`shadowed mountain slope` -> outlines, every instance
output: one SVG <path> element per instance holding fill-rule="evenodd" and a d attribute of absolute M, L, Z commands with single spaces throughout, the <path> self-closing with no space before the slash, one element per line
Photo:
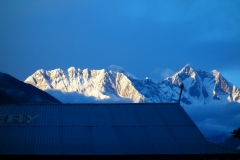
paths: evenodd
<path fill-rule="evenodd" d="M 18 80 L 15 78 L 7 74 L 3 73 L 0 72 L 0 93 L 1 97 L 0 99 L 0 103 L 62 103 L 47 93 L 31 85 L 30 85 Z"/>

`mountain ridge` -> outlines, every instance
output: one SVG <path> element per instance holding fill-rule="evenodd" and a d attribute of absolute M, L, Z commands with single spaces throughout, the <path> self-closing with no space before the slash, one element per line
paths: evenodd
<path fill-rule="evenodd" d="M 112 65 L 107 69 L 95 70 L 83 69 L 83 70 L 73 67 L 68 68 L 65 72 L 60 68 L 53 70 L 46 71 L 42 69 L 38 70 L 24 81 L 44 91 L 51 90 L 59 90 L 63 92 L 76 92 L 88 96 L 92 96 L 98 99 L 108 99 L 112 96 L 116 96 L 120 98 L 126 98 L 131 99 L 134 103 L 149 102 L 177 102 L 179 97 L 180 87 L 179 87 L 183 82 L 184 86 L 183 95 L 181 101 L 183 104 L 190 105 L 195 104 L 218 104 L 232 102 L 236 102 L 240 103 L 240 89 L 226 80 L 219 71 L 213 70 L 212 72 L 208 72 L 193 68 L 189 65 L 184 66 L 181 70 L 177 72 L 172 76 L 167 78 L 160 82 L 156 83 L 149 79 L 138 79 L 133 75 L 125 71 L 122 67 Z"/>

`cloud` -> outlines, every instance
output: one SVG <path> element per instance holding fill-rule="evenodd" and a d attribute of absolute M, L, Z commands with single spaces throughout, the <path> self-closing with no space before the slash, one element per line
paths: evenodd
<path fill-rule="evenodd" d="M 232 131 L 240 126 L 240 103 L 229 103 L 224 105 L 209 105 L 183 106 L 183 108 L 194 122 L 203 134 L 210 141 L 218 143 L 218 142 L 222 142 L 230 136 Z M 58 90 L 47 90 L 45 91 L 59 100 L 63 103 L 133 103 L 131 100 L 122 98 L 115 95 L 111 95 L 109 99 L 98 100 L 94 97 L 87 97 L 83 95 L 76 92 L 72 92 L 68 93 L 66 92 L 62 92 Z M 167 70 L 159 70 L 164 73 L 169 71 Z"/>
<path fill-rule="evenodd" d="M 97 99 L 94 97 L 90 96 L 88 97 L 82 94 L 80 94 L 77 92 L 63 92 L 59 90 L 46 90 L 47 94 L 48 93 L 63 103 L 131 103 L 133 102 L 129 99 L 118 97 L 114 95 L 111 95 L 109 99 L 105 99 L 101 100 L 102 99 Z"/>
<path fill-rule="evenodd" d="M 150 72 L 149 78 L 153 80 L 154 81 L 159 82 L 166 78 L 171 76 L 175 73 L 172 69 L 168 68 L 163 69 L 161 68 L 155 68 L 154 70 Z"/>
<path fill-rule="evenodd" d="M 183 107 L 185 110 L 195 123 L 203 134 L 207 137 L 215 135 L 225 134 L 229 136 L 230 136 L 232 131 L 237 128 L 240 127 L 240 104 L 238 103 L 227 103 L 229 104 L 221 105 L 213 105 L 193 106 L 185 106 Z"/>

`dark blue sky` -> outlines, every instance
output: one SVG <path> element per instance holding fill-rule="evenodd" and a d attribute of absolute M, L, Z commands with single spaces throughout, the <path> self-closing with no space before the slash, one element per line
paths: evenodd
<path fill-rule="evenodd" d="M 215 69 L 219 71 L 231 82 L 240 87 L 240 0 L 191 0 L 73 0 L 69 1 L 57 0 L 31 0 L 17 1 L 0 1 L 0 71 L 7 73 L 21 80 L 24 80 L 38 69 L 43 69 L 48 70 L 58 68 L 66 69 L 72 66 L 79 68 L 99 69 L 106 68 L 112 64 L 121 66 L 134 75 L 139 78 L 149 77 L 161 80 L 163 77 L 181 69 L 186 64 L 190 64 L 194 67 L 209 71 Z"/>

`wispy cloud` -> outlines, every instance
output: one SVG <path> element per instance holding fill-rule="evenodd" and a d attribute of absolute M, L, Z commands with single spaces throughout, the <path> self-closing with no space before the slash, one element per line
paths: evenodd
<path fill-rule="evenodd" d="M 232 131 L 237 128 L 240 127 L 240 104 L 238 103 L 227 103 L 229 104 L 221 105 L 217 105 L 187 106 L 183 106 L 184 109 L 195 123 L 203 134 L 204 136 L 208 137 L 221 135 L 230 136 Z M 109 99 L 100 100 L 96 99 L 93 97 L 87 97 L 83 95 L 76 92 L 72 92 L 68 93 L 66 92 L 62 92 L 58 90 L 47 90 L 48 93 L 53 96 L 59 100 L 63 103 L 132 103 L 132 101 L 128 99 L 124 99 L 120 97 L 114 96 L 116 95 L 111 95 Z M 220 136 L 221 141 L 222 140 L 222 136 Z M 226 138 L 228 137 L 223 137 Z"/>
<path fill-rule="evenodd" d="M 131 103 L 133 102 L 129 99 L 123 98 L 118 97 L 114 95 L 111 95 L 109 99 L 97 99 L 94 97 L 90 96 L 86 96 L 77 92 L 63 92 L 59 90 L 46 90 L 47 94 L 48 93 L 63 103 Z"/>
<path fill-rule="evenodd" d="M 238 103 L 227 103 L 229 104 L 221 105 L 213 105 L 193 106 L 185 106 L 183 107 L 185 110 L 196 124 L 204 135 L 206 136 L 219 135 L 219 134 L 224 133 L 231 136 L 231 132 L 235 129 L 239 127 L 240 127 L 240 104 Z"/>
<path fill-rule="evenodd" d="M 175 73 L 172 69 L 168 68 L 163 69 L 161 68 L 155 68 L 154 70 L 150 72 L 149 77 L 151 79 L 156 82 L 159 82 L 166 78 L 171 76 Z"/>

